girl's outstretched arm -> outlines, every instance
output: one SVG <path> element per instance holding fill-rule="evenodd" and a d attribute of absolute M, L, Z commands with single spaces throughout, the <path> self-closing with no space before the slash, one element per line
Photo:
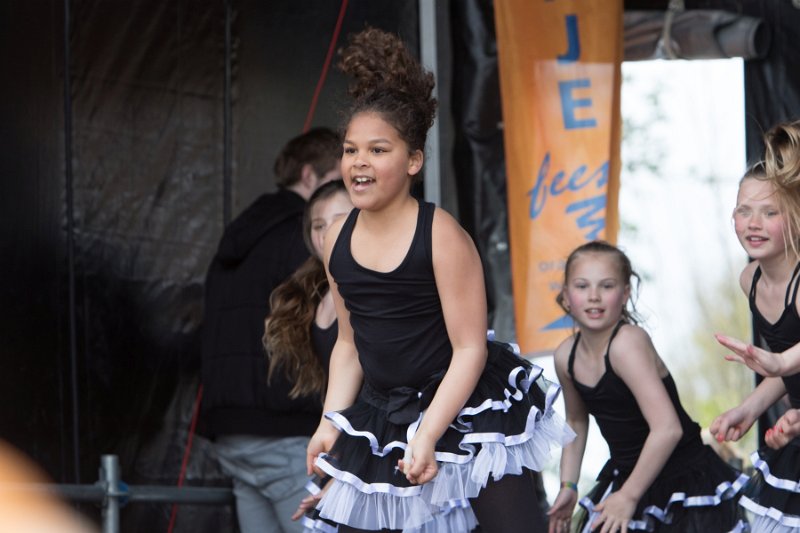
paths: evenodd
<path fill-rule="evenodd" d="M 741 363 L 763 376 L 768 377 L 774 377 L 791 375 L 800 372 L 800 342 L 782 353 L 774 353 L 738 339 L 717 333 L 715 337 L 719 343 L 733 352 L 725 356 L 725 360 Z"/>
<path fill-rule="evenodd" d="M 760 415 L 787 392 L 781 378 L 769 377 L 763 380 L 739 405 L 718 416 L 712 423 L 709 428 L 710 433 L 720 442 L 727 441 L 737 441 L 745 434 Z"/>
<path fill-rule="evenodd" d="M 573 510 L 578 499 L 578 494 L 576 488 L 580 473 L 588 432 L 588 415 L 584 404 L 575 388 L 567 370 L 570 351 L 574 340 L 574 335 L 560 344 L 554 355 L 556 372 L 565 402 L 566 420 L 569 426 L 576 434 L 576 438 L 569 444 L 562 449 L 560 468 L 561 488 L 553 504 L 548 512 L 549 522 L 548 533 L 559 533 L 569 531 Z"/>
<path fill-rule="evenodd" d="M 594 508 L 601 514 L 592 526 L 593 530 L 598 530 L 604 533 L 611 531 L 627 531 L 628 524 L 642 495 L 657 477 L 682 436 L 682 428 L 676 412 L 662 381 L 660 360 L 647 333 L 637 326 L 626 326 L 620 329 L 610 348 L 609 356 L 613 370 L 624 382 L 631 391 L 650 429 L 639 457 L 630 475 L 620 489 Z"/>
<path fill-rule="evenodd" d="M 324 250 L 325 264 L 331 293 L 334 300 L 338 322 L 338 336 L 331 354 L 328 383 L 321 421 L 307 448 L 307 472 L 311 476 L 315 460 L 319 454 L 328 452 L 338 436 L 340 432 L 331 422 L 324 418 L 324 413 L 341 410 L 352 405 L 361 387 L 363 379 L 363 371 L 359 361 L 353 338 L 353 333 L 350 323 L 349 314 L 339 293 L 338 288 L 328 269 L 331 251 L 345 219 L 340 219 L 333 224 L 326 234 Z M 317 475 L 325 475 L 318 470 Z"/>
<path fill-rule="evenodd" d="M 487 323 L 487 310 L 482 265 L 477 251 L 471 238 L 446 211 L 437 208 L 434 215 L 432 232 L 433 268 L 448 335 L 453 349 L 453 356 L 447 371 L 415 435 L 409 444 L 413 451 L 412 465 L 408 465 L 401 461 L 400 466 L 412 483 L 425 483 L 434 477 L 438 472 L 434 454 L 435 444 L 455 418 L 474 389 L 486 363 L 487 355 L 486 339 Z"/>

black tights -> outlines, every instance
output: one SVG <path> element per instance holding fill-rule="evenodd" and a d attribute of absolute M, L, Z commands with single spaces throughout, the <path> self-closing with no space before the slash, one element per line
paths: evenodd
<path fill-rule="evenodd" d="M 490 479 L 486 487 L 482 489 L 478 497 L 469 501 L 480 525 L 479 532 L 484 533 L 535 533 L 546 531 L 547 527 L 544 513 L 537 496 L 536 484 L 533 473 L 525 469 L 521 475 L 506 475 L 496 482 Z"/>
<path fill-rule="evenodd" d="M 484 533 L 535 533 L 546 531 L 547 527 L 544 513 L 538 499 L 534 477 L 532 472 L 525 470 L 522 475 L 506 475 L 496 483 L 490 479 L 486 487 L 482 489 L 478 497 L 469 501 L 480 525 L 479 532 Z M 344 525 L 339 525 L 339 533 L 361 533 L 365 531 Z M 382 532 L 400 533 L 400 530 L 387 530 Z"/>

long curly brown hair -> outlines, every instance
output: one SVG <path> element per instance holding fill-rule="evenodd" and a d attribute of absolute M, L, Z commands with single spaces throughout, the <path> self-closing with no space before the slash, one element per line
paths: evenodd
<path fill-rule="evenodd" d="M 303 396 L 319 395 L 320 401 L 324 396 L 327 379 L 327 373 L 313 347 L 311 340 L 311 329 L 319 303 L 329 288 L 324 266 L 320 258 L 316 256 L 310 241 L 312 207 L 317 203 L 340 193 L 348 194 L 341 179 L 323 185 L 312 194 L 304 211 L 303 226 L 305 242 L 312 254 L 289 279 L 273 290 L 270 298 L 271 314 L 265 321 L 265 332 L 262 340 L 269 360 L 268 381 L 272 379 L 275 372 L 282 368 L 286 377 L 293 385 L 288 396 L 293 399 Z"/>
<path fill-rule="evenodd" d="M 337 67 L 352 79 L 347 92 L 353 101 L 345 118 L 345 125 L 358 113 L 375 112 L 397 129 L 401 138 L 409 145 L 409 151 L 424 150 L 427 133 L 433 123 L 438 102 L 432 95 L 435 83 L 433 74 L 423 68 L 419 61 L 410 54 L 402 40 L 396 35 L 374 28 L 369 28 L 350 36 L 348 46 L 339 50 L 340 60 Z"/>

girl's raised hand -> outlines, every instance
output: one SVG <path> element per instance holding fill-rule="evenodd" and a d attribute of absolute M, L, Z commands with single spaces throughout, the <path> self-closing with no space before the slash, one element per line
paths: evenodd
<path fill-rule="evenodd" d="M 561 489 L 548 513 L 549 521 L 548 533 L 564 533 L 569 531 L 572 513 L 577 500 L 577 494 L 574 490 L 565 487 Z"/>
<path fill-rule="evenodd" d="M 737 441 L 750 429 L 756 418 L 750 415 L 741 405 L 727 411 L 715 419 L 712 423 L 709 428 L 710 433 L 716 438 L 718 442 L 731 441 Z"/>
<path fill-rule="evenodd" d="M 719 343 L 734 352 L 725 356 L 726 360 L 740 363 L 745 365 L 754 371 L 766 377 L 775 377 L 783 375 L 784 371 L 784 361 L 782 355 L 771 352 L 755 346 L 751 343 L 747 343 L 735 338 L 720 334 L 715 334 L 715 337 Z"/>
<path fill-rule="evenodd" d="M 795 437 L 800 435 L 800 410 L 796 409 L 790 409 L 781 416 L 775 425 L 766 432 L 765 437 L 766 444 L 771 448 L 778 449 L 784 446 Z"/>
<path fill-rule="evenodd" d="M 594 522 L 591 527 L 593 531 L 598 531 L 601 533 L 623 533 L 627 532 L 628 524 L 636 508 L 637 500 L 628 496 L 621 491 L 617 491 L 608 496 L 609 497 L 595 506 L 595 511 L 601 514 Z"/>

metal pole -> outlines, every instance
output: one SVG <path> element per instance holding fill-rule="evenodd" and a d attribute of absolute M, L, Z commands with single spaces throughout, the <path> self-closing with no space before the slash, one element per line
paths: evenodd
<path fill-rule="evenodd" d="M 64 0 L 64 33 L 63 37 L 64 79 L 64 120 L 66 235 L 68 278 L 69 346 L 70 368 L 70 391 L 72 423 L 72 444 L 74 476 L 74 482 L 80 484 L 80 409 L 78 387 L 78 363 L 76 298 L 74 197 L 72 132 L 73 125 L 71 83 L 71 45 L 70 41 L 71 5 L 70 0 Z"/>
<path fill-rule="evenodd" d="M 223 93 L 223 226 L 227 226 L 231 220 L 232 208 L 232 93 L 232 39 L 231 35 L 232 9 L 230 1 L 224 1 L 224 22 L 225 26 L 224 43 L 224 70 Z"/>
<path fill-rule="evenodd" d="M 101 457 L 100 480 L 106 491 L 102 506 L 102 515 L 103 533 L 120 533 L 120 504 L 119 497 L 122 495 L 120 491 L 120 473 L 118 457 L 115 455 L 104 455 Z"/>
<path fill-rule="evenodd" d="M 435 0 L 418 0 L 418 6 L 421 56 L 422 64 L 438 78 L 436 11 Z M 426 149 L 427 160 L 424 169 L 424 189 L 425 199 L 437 205 L 441 205 L 440 129 L 438 115 L 429 133 Z M 435 86 L 432 95 L 438 99 L 438 90 Z"/>

